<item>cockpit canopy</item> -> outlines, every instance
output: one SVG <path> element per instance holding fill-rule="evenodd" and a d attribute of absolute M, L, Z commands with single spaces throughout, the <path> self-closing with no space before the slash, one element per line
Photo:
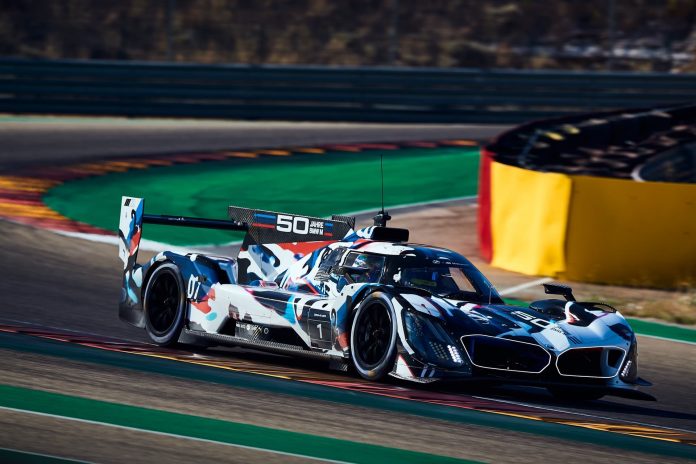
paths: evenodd
<path fill-rule="evenodd" d="M 364 249 L 351 249 L 347 247 L 338 247 L 325 256 L 316 275 L 317 280 L 324 281 L 331 278 L 344 280 L 348 283 L 379 283 L 404 288 L 417 289 L 435 296 L 479 303 L 503 303 L 500 297 L 492 285 L 472 263 L 462 256 L 449 250 L 410 244 L 400 244 L 398 250 L 379 250 L 368 247 Z"/>
<path fill-rule="evenodd" d="M 415 254 L 408 253 L 393 257 L 387 279 L 384 283 L 395 285 L 400 287 L 415 288 L 426 291 L 434 296 L 481 303 L 502 303 L 502 300 L 493 286 L 486 278 L 472 263 L 462 256 L 449 250 L 426 247 L 415 247 Z"/>

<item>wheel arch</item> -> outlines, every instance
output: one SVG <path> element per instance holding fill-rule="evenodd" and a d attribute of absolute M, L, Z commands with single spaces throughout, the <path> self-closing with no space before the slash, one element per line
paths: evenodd
<path fill-rule="evenodd" d="M 145 291 L 152 275 L 156 269 L 167 263 L 175 265 L 181 275 L 181 270 L 179 266 L 173 261 L 168 258 L 164 258 L 166 259 L 153 260 L 151 264 L 143 273 L 142 283 L 140 289 L 140 294 L 141 300 L 144 306 L 144 301 Z"/>
<path fill-rule="evenodd" d="M 166 263 L 170 263 L 176 266 L 185 286 L 191 275 L 198 276 L 203 273 L 207 277 L 215 277 L 209 282 L 208 287 L 216 283 L 229 283 L 230 279 L 226 272 L 218 266 L 215 262 L 205 255 L 182 255 L 170 252 L 164 252 L 153 259 L 149 268 L 144 272 L 141 290 L 141 295 L 143 297 L 146 285 L 154 271 Z M 203 272 L 196 273 L 197 269 Z M 187 295 L 186 300 L 191 300 Z"/>
<path fill-rule="evenodd" d="M 158 266 L 151 266 L 152 269 L 148 275 L 148 279 L 143 286 L 143 317 L 147 334 L 154 343 L 160 346 L 174 346 L 178 342 L 183 328 L 187 322 L 189 301 L 186 290 L 180 267 L 176 263 L 169 260 L 162 259 L 157 262 Z M 176 296 L 176 312 L 171 322 L 163 328 L 159 328 L 151 318 L 150 311 L 156 309 L 160 315 L 164 311 L 169 311 L 161 306 L 169 306 L 166 297 L 163 304 L 161 294 L 152 301 L 160 301 L 150 309 L 149 303 L 151 302 L 149 294 L 152 285 L 157 285 L 157 278 L 168 274 L 176 281 L 177 292 L 171 294 Z"/>
<path fill-rule="evenodd" d="M 361 294 L 361 298 L 355 300 L 351 308 L 349 324 L 346 331 L 349 335 L 348 343 L 350 348 L 350 356 L 353 366 L 363 378 L 370 380 L 378 380 L 392 371 L 395 360 L 398 353 L 400 337 L 399 330 L 398 312 L 392 300 L 393 295 L 389 290 L 382 287 L 375 287 Z M 371 367 L 366 371 L 366 367 L 361 367 L 357 365 L 356 355 L 353 351 L 353 332 L 356 317 L 360 309 L 365 302 L 374 296 L 376 301 L 370 304 L 379 304 L 383 306 L 390 315 L 392 327 L 388 351 L 386 352 L 385 357 L 377 366 Z"/>
<path fill-rule="evenodd" d="M 392 295 L 387 288 L 380 286 L 369 286 L 362 289 L 353 296 L 348 309 L 348 315 L 345 327 L 346 332 L 350 335 L 356 312 L 361 303 L 370 296 L 376 293 L 381 293 L 385 294 L 386 298 L 391 299 Z"/>

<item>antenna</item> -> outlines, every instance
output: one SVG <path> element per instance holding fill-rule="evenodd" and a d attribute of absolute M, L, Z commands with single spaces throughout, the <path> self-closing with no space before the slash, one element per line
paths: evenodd
<path fill-rule="evenodd" d="M 384 209 L 384 180 L 383 159 L 383 152 L 381 152 L 380 155 L 380 161 L 381 181 L 381 210 L 383 213 Z"/>
<path fill-rule="evenodd" d="M 380 152 L 380 162 L 381 184 L 381 209 L 376 216 L 373 216 L 374 226 L 381 227 L 386 227 L 387 221 L 391 219 L 391 217 L 384 209 L 384 180 L 383 157 L 383 152 Z"/>

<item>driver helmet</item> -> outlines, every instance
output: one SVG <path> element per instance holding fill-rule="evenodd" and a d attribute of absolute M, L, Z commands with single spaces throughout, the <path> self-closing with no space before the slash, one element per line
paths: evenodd
<path fill-rule="evenodd" d="M 373 271 L 378 265 L 377 260 L 371 258 L 369 255 L 362 254 L 358 255 L 354 261 L 353 266 L 356 267 L 368 268 Z"/>

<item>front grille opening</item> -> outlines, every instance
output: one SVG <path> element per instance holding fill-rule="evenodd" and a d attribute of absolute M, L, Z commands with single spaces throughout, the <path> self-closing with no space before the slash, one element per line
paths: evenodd
<path fill-rule="evenodd" d="M 600 347 L 595 347 L 591 348 L 585 348 L 571 349 L 559 355 L 557 363 L 558 370 L 560 374 L 568 376 L 595 377 L 602 378 L 613 377 L 617 373 L 624 356 L 624 352 L 621 349 Z"/>
<path fill-rule="evenodd" d="M 596 377 L 602 376 L 601 364 L 602 348 L 592 348 L 590 349 L 581 349 L 571 350 L 562 354 L 559 358 L 558 363 L 559 373 L 566 375 L 591 376 Z"/>
<path fill-rule="evenodd" d="M 608 365 L 614 368 L 618 368 L 620 363 L 623 356 L 623 352 L 621 350 L 615 349 L 609 349 L 608 358 Z"/>
<path fill-rule="evenodd" d="M 462 343 L 473 364 L 483 368 L 515 372 L 540 373 L 549 365 L 552 356 L 541 347 L 523 342 L 486 336 L 475 335 L 462 337 Z"/>

